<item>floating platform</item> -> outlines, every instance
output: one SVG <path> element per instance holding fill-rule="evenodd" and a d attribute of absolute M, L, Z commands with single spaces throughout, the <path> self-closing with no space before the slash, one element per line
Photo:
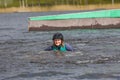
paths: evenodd
<path fill-rule="evenodd" d="M 33 17 L 29 17 L 28 26 L 29 31 L 42 31 L 57 30 L 62 30 L 77 29 L 95 29 L 93 28 L 100 29 L 116 28 L 120 28 L 120 9 L 115 9 L 111 10 L 107 10 L 93 11 L 87 12 L 73 13 L 65 14 L 55 15 L 39 16 Z"/>

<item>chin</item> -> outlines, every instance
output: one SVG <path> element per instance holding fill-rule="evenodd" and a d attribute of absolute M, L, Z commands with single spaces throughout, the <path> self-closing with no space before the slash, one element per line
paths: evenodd
<path fill-rule="evenodd" d="M 57 45 L 55 46 L 59 46 L 61 45 Z"/>

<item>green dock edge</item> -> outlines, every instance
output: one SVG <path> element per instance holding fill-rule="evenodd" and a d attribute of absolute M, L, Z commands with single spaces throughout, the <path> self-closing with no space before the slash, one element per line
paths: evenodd
<path fill-rule="evenodd" d="M 120 9 L 114 9 L 112 10 L 107 10 L 93 11 L 87 12 L 73 13 L 66 14 L 54 15 L 43 16 L 29 17 L 29 20 L 32 21 L 45 20 L 59 20 L 72 19 L 80 19 L 84 18 L 82 19 L 87 18 L 119 18 L 120 16 Z"/>

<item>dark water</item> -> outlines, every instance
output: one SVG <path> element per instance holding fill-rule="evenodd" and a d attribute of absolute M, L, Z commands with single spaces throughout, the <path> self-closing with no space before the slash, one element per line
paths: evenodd
<path fill-rule="evenodd" d="M 52 36 L 56 31 L 52 31 L 46 32 L 48 31 L 34 32 L 28 32 L 28 29 L 27 24 L 28 26 L 27 18 L 32 16 L 49 15 L 55 14 L 68 13 L 69 12 L 42 12 L 40 13 L 16 13 L 0 14 L 0 80 L 120 80 L 120 29 L 84 29 L 65 31 L 60 31 L 58 32 L 62 32 L 65 38 L 65 42 L 69 43 L 70 44 L 74 47 L 75 51 L 71 53 L 69 52 L 65 53 L 66 56 L 60 57 L 59 58 L 54 56 L 52 52 L 47 52 L 43 51 L 43 49 L 52 44 Z"/>

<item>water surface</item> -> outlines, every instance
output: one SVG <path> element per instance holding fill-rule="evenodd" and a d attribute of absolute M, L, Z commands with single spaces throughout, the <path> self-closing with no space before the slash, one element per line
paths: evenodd
<path fill-rule="evenodd" d="M 28 32 L 28 17 L 34 16 L 59 14 L 66 13 L 70 13 L 68 12 L 41 12 L 39 13 L 12 13 L 0 14 L 0 80 L 119 80 L 120 78 L 120 67 L 119 69 L 120 63 L 120 29 L 79 29 L 75 30 L 55 31 L 48 31 Z M 73 46 L 75 51 L 71 53 L 72 52 L 67 52 L 65 57 L 58 58 L 58 57 L 53 56 L 53 52 L 44 52 L 43 50 L 48 46 L 52 44 L 52 35 L 57 32 L 62 32 L 65 38 L 65 41 Z"/>

